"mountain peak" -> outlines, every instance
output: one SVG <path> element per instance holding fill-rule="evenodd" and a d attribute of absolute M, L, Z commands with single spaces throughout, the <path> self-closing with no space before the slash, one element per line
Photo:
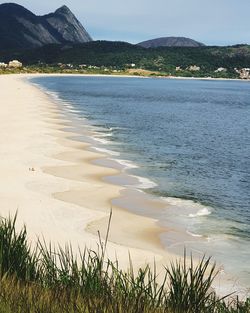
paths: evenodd
<path fill-rule="evenodd" d="M 60 7 L 54 12 L 57 14 L 65 14 L 63 15 L 70 13 L 72 14 L 71 10 L 65 5 L 64 5 Z"/>
<path fill-rule="evenodd" d="M 49 14 L 47 18 L 47 22 L 55 29 L 60 33 L 65 41 L 81 43 L 90 41 L 92 40 L 91 36 L 90 36 L 76 17 L 69 8 L 65 5 L 63 5 L 54 12 L 54 14 Z"/>
<path fill-rule="evenodd" d="M 0 36 L 1 48 L 10 49 L 23 47 L 28 48 L 38 47 L 49 44 L 80 43 L 88 42 L 92 40 L 90 36 L 68 7 L 64 5 L 56 10 L 54 13 L 50 13 L 43 16 L 38 16 L 20 5 L 13 3 L 7 3 L 3 4 L 0 4 Z"/>
<path fill-rule="evenodd" d="M 144 41 L 137 44 L 145 48 L 170 47 L 200 47 L 205 45 L 192 39 L 184 37 L 160 37 L 162 38 L 158 38 L 150 40 Z"/>

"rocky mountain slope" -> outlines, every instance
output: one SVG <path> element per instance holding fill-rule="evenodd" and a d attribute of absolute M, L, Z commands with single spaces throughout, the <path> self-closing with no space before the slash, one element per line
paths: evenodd
<path fill-rule="evenodd" d="M 37 16 L 30 11 L 23 7 L 14 3 L 6 3 L 0 5 L 0 49 L 34 48 L 49 44 L 72 43 L 83 43 L 92 41 L 92 39 L 85 29 L 70 10 L 67 6 L 63 6 L 52 13 L 42 16 Z"/>
<path fill-rule="evenodd" d="M 162 38 L 151 39 L 153 40 L 144 41 L 137 44 L 140 46 L 146 48 L 168 47 L 199 47 L 204 46 L 204 44 L 196 41 L 195 40 L 183 37 L 160 37 Z"/>

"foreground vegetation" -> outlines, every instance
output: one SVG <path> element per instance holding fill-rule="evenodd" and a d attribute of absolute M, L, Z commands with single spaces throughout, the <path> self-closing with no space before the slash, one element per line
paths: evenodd
<path fill-rule="evenodd" d="M 39 242 L 35 249 L 31 249 L 27 241 L 27 236 L 25 227 L 18 233 L 15 228 L 15 219 L 1 219 L 0 224 L 0 312 L 13 313 L 43 312 L 50 313 L 79 313 L 164 313 L 250 313 L 250 300 L 243 303 L 236 300 L 219 299 L 211 287 L 213 281 L 216 275 L 215 265 L 210 265 L 210 259 L 203 258 L 198 266 L 190 265 L 184 259 L 184 263 L 177 262 L 165 269 L 165 278 L 161 284 L 157 283 L 158 279 L 156 271 L 147 266 L 134 273 L 132 264 L 127 272 L 121 271 L 117 262 L 112 262 L 104 258 L 107 241 L 103 243 L 100 241 L 97 252 L 87 249 L 79 254 L 78 260 L 69 247 L 55 249 Z"/>
<path fill-rule="evenodd" d="M 0 50 L 0 62 L 8 62 L 13 59 L 17 59 L 22 62 L 30 71 L 35 68 L 36 71 L 49 72 L 69 72 L 76 71 L 92 73 L 103 73 L 108 74 L 117 71 L 125 72 L 133 64 L 135 68 L 150 71 L 152 75 L 195 77 L 232 78 L 239 78 L 239 74 L 234 69 L 250 68 L 250 46 L 246 45 L 242 45 L 227 47 L 198 47 L 194 48 L 182 47 L 165 47 L 145 49 L 139 46 L 121 42 L 95 41 L 89 43 L 74 45 L 70 44 L 66 45 L 50 45 L 35 49 L 7 50 L 9 51 Z M 198 71 L 193 71 L 188 68 L 195 65 L 201 69 Z M 218 68 L 224 68 L 226 69 L 218 72 Z"/>

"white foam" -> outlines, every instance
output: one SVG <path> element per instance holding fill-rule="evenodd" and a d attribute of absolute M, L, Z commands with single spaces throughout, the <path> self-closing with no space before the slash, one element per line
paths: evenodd
<path fill-rule="evenodd" d="M 120 154 L 121 153 L 117 152 L 103 148 L 95 147 L 92 148 L 95 149 L 97 151 L 107 154 L 114 156 L 119 156 Z"/>
<path fill-rule="evenodd" d="M 120 127 L 110 127 L 110 129 L 109 127 L 110 131 L 117 130 L 122 130 L 126 128 Z"/>
<path fill-rule="evenodd" d="M 123 166 L 128 169 L 130 168 L 130 169 L 134 168 L 138 168 L 138 166 L 132 162 L 127 160 L 117 159 L 113 159 L 111 160 L 115 161 Z"/>
<path fill-rule="evenodd" d="M 47 88 L 42 86 L 38 83 L 32 82 L 33 85 L 37 87 L 41 90 L 46 94 L 52 98 L 53 98 L 53 100 L 59 101 L 64 104 L 66 103 L 59 97 L 59 93 L 55 91 L 52 91 L 48 89 Z"/>
<path fill-rule="evenodd" d="M 188 234 L 193 237 L 202 238 L 203 236 L 202 235 L 193 233 L 187 230 L 187 234 Z"/>
<path fill-rule="evenodd" d="M 60 98 L 58 94 L 58 93 L 50 91 L 46 90 L 48 89 L 40 88 L 44 90 L 46 94 L 47 94 L 55 100 L 57 101 L 61 99 Z"/>
<path fill-rule="evenodd" d="M 111 132 L 103 133 L 98 133 L 100 132 L 94 134 L 94 138 L 111 137 L 112 135 L 112 133 Z"/>
<path fill-rule="evenodd" d="M 73 109 L 68 109 L 67 111 L 71 113 L 79 114 L 81 112 L 79 110 Z"/>
<path fill-rule="evenodd" d="M 81 121 L 85 121 L 86 124 L 88 122 L 86 118 L 83 116 L 79 114 L 78 115 L 77 113 L 79 112 L 76 113 L 77 115 L 74 117 L 76 120 L 83 122 Z M 86 125 L 82 124 L 81 127 L 89 130 L 89 129 L 88 125 Z"/>
<path fill-rule="evenodd" d="M 67 103 L 64 102 L 64 104 L 68 111 L 73 110 L 74 110 L 74 108 L 71 104 Z"/>
<path fill-rule="evenodd" d="M 199 208 L 200 206 L 200 205 L 191 200 L 181 199 L 182 198 L 166 197 L 161 197 L 162 201 L 163 200 L 169 204 L 175 206 L 182 206 L 194 208 Z"/>
<path fill-rule="evenodd" d="M 109 144 L 109 141 L 105 139 L 102 138 L 92 137 L 94 140 L 100 143 L 105 145 Z"/>
<path fill-rule="evenodd" d="M 40 89 L 44 90 L 44 88 L 43 88 L 37 83 L 31 81 L 31 84 L 39 88 Z"/>
<path fill-rule="evenodd" d="M 157 185 L 156 183 L 147 178 L 138 176 L 131 176 L 135 178 L 139 181 L 139 184 L 135 186 L 141 189 L 148 189 L 156 187 Z"/>
<path fill-rule="evenodd" d="M 59 102 L 60 102 L 60 104 L 64 106 L 67 110 L 67 111 L 72 112 L 74 112 L 75 114 L 76 111 L 73 105 L 66 101 L 61 98 L 60 97 L 58 92 L 52 91 L 49 90 L 45 88 L 38 85 L 46 94 L 52 98 L 53 98 L 54 101 Z"/>
<path fill-rule="evenodd" d="M 189 214 L 190 219 L 191 218 L 194 218 L 203 216 L 207 216 L 211 214 L 212 213 L 209 209 L 205 208 L 200 209 L 197 213 L 193 214 Z"/>
<path fill-rule="evenodd" d="M 212 208 L 209 208 L 205 207 L 201 204 L 193 201 L 194 200 L 189 200 L 180 198 L 168 197 L 161 197 L 162 200 L 166 202 L 170 205 L 176 207 L 180 208 L 178 209 L 185 209 L 181 211 L 185 214 L 184 215 L 192 218 L 202 216 L 210 215 L 212 212 Z M 196 210 L 196 213 L 192 213 L 195 212 Z M 186 215 L 185 213 L 186 211 Z"/>

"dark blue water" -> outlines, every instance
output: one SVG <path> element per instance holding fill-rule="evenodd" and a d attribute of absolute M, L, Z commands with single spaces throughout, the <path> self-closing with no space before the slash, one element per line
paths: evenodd
<path fill-rule="evenodd" d="M 130 170 L 131 173 L 148 178 L 158 185 L 152 186 L 146 191 L 165 198 L 176 199 L 180 206 L 179 199 L 193 200 L 185 203 L 196 203 L 201 206 L 196 213 L 186 215 L 191 219 L 189 231 L 212 238 L 214 234 L 226 236 L 239 245 L 245 246 L 250 244 L 250 83 L 235 81 L 207 81 L 98 77 L 48 77 L 32 79 L 34 83 L 38 83 L 49 91 L 55 93 L 63 100 L 78 110 L 78 114 L 86 117 L 91 125 L 96 126 L 97 132 L 109 136 L 104 146 L 109 149 L 120 153 L 120 158 L 132 161 L 139 167 Z M 245 252 L 243 259 L 249 260 L 250 253 Z M 216 250 L 220 251 L 222 247 L 218 246 Z M 250 271 L 249 266 L 245 271 Z M 184 224 L 189 222 L 183 220 Z"/>

